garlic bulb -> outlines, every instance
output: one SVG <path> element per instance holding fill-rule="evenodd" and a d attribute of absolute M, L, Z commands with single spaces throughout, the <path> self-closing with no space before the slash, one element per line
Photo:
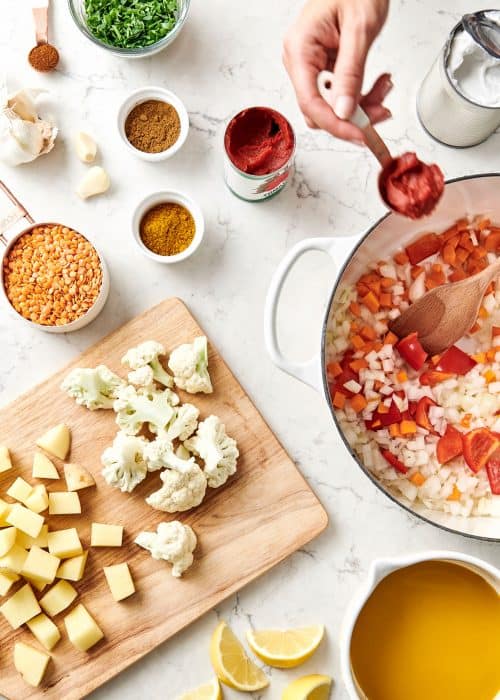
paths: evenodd
<path fill-rule="evenodd" d="M 41 118 L 37 112 L 35 101 L 40 92 L 36 90 L 20 90 L 7 98 L 5 86 L 1 91 L 0 98 L 0 160 L 7 165 L 13 166 L 33 161 L 39 156 L 52 150 L 58 131 L 56 127 L 48 121 Z"/>
<path fill-rule="evenodd" d="M 95 140 L 88 134 L 80 130 L 75 136 L 74 144 L 76 153 L 82 162 L 87 163 L 92 163 L 95 159 L 97 151 L 97 146 Z"/>
<path fill-rule="evenodd" d="M 94 166 L 89 169 L 82 179 L 77 189 L 77 194 L 83 199 L 106 192 L 110 186 L 110 179 L 108 174 L 101 166 Z"/>

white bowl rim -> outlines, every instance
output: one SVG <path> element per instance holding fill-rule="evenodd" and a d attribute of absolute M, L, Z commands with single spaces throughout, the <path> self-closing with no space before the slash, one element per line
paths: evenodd
<path fill-rule="evenodd" d="M 119 134 L 129 151 L 139 158 L 151 162 L 156 162 L 168 159 L 180 150 L 184 144 L 187 138 L 189 130 L 189 115 L 186 107 L 182 100 L 172 91 L 161 86 L 152 85 L 139 88 L 133 91 L 121 102 L 117 115 L 117 125 Z M 125 132 L 125 122 L 132 109 L 139 104 L 149 99 L 160 99 L 172 105 L 177 112 L 180 120 L 180 131 L 178 139 L 166 150 L 156 153 L 150 153 L 142 151 L 134 147 L 127 138 Z"/>
<path fill-rule="evenodd" d="M 151 193 L 145 197 L 138 203 L 134 209 L 132 217 L 132 233 L 134 241 L 142 254 L 154 261 L 163 264 L 174 264 L 182 261 L 194 254 L 199 247 L 203 239 L 205 231 L 205 225 L 203 213 L 200 207 L 192 197 L 179 190 L 169 189 Z M 195 222 L 195 234 L 193 240 L 187 248 L 180 253 L 169 256 L 163 256 L 155 253 L 147 248 L 141 240 L 139 230 L 140 221 L 146 212 L 153 207 L 163 202 L 166 203 L 170 202 L 180 204 L 186 208 L 191 214 Z"/>
<path fill-rule="evenodd" d="M 95 319 L 99 315 L 103 308 L 107 299 L 110 290 L 109 271 L 106 261 L 99 249 L 88 237 L 77 229 L 60 223 L 52 222 L 40 222 L 36 221 L 15 234 L 9 239 L 1 254 L 0 265 L 0 294 L 10 312 L 23 322 L 34 329 L 50 333 L 64 333 L 79 330 Z M 8 298 L 5 288 L 4 283 L 3 263 L 8 254 L 16 241 L 24 235 L 30 232 L 35 228 L 41 226 L 61 226 L 69 228 L 77 233 L 87 240 L 97 253 L 101 267 L 102 275 L 101 286 L 97 297 L 91 307 L 81 316 L 67 324 L 59 326 L 53 326 L 40 324 L 26 318 L 15 309 Z M 88 321 L 84 322 L 90 315 L 91 317 Z"/>

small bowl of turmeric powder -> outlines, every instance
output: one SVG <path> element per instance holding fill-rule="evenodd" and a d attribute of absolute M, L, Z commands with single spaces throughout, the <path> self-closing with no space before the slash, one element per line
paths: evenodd
<path fill-rule="evenodd" d="M 198 248 L 202 241 L 204 234 L 204 219 L 201 209 L 193 199 L 178 191 L 171 190 L 153 193 L 140 202 L 134 211 L 132 223 L 132 232 L 135 241 L 144 256 L 163 264 L 170 264 L 182 261 L 191 256 Z"/>

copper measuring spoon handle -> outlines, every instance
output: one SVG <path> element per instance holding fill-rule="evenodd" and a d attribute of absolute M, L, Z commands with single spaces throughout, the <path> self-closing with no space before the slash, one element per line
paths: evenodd
<path fill-rule="evenodd" d="M 4 183 L 0 179 L 0 191 L 4 192 L 8 199 L 14 204 L 14 208 L 5 217 L 0 219 L 0 243 L 7 247 L 8 241 L 4 233 L 12 227 L 16 222 L 23 218 L 29 223 L 33 224 L 34 220 L 22 203 L 14 195 Z"/>
<path fill-rule="evenodd" d="M 37 0 L 36 6 L 32 7 L 33 19 L 34 17 L 36 44 L 39 45 L 48 43 L 48 12 L 49 0 Z"/>

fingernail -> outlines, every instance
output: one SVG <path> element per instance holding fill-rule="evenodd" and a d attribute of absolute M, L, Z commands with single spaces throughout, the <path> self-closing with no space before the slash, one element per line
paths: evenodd
<path fill-rule="evenodd" d="M 335 99 L 334 106 L 334 111 L 338 118 L 345 120 L 349 119 L 352 115 L 354 111 L 355 107 L 355 101 L 352 97 L 348 96 L 340 96 Z"/>

